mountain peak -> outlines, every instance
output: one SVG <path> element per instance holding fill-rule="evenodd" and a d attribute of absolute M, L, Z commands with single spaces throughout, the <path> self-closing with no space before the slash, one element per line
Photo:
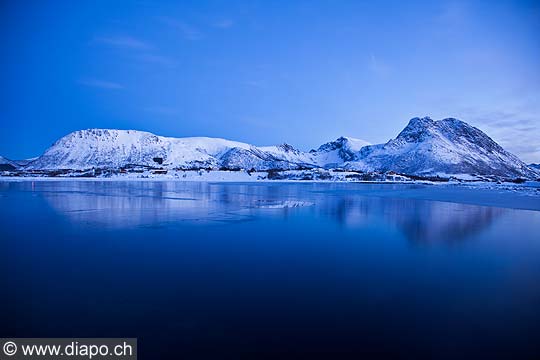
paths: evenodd
<path fill-rule="evenodd" d="M 333 141 L 324 144 L 319 147 L 317 151 L 331 151 L 340 149 L 345 148 L 349 150 L 355 151 L 359 151 L 364 146 L 370 145 L 370 143 L 364 140 L 350 137 L 341 136 Z"/>
<path fill-rule="evenodd" d="M 410 120 L 408 124 L 398 135 L 396 139 L 401 139 L 407 142 L 417 142 L 421 141 L 426 137 L 426 133 L 436 122 L 429 117 L 415 117 Z"/>
<path fill-rule="evenodd" d="M 287 143 L 282 143 L 284 144 L 279 145 L 279 149 L 280 147 L 283 151 L 288 152 L 298 153 L 299 151 L 291 145 Z"/>
<path fill-rule="evenodd" d="M 363 140 L 342 136 L 333 141 L 322 145 L 316 150 L 312 150 L 311 153 L 327 154 L 324 157 L 327 162 L 334 163 L 342 161 L 353 161 L 357 159 L 358 153 L 362 147 L 366 146 L 371 144 Z"/>
<path fill-rule="evenodd" d="M 361 153 L 359 159 L 370 168 L 395 171 L 400 173 L 422 175 L 475 174 L 515 177 L 533 177 L 533 172 L 522 162 L 516 157 L 506 151 L 487 135 L 480 130 L 460 120 L 453 118 L 447 118 L 435 121 L 428 117 L 420 118 L 416 117 L 410 120 L 408 124 L 399 134 L 396 138 L 391 140 L 383 146 Z"/>
<path fill-rule="evenodd" d="M 424 117 L 422 118 L 416 117 L 411 119 L 406 127 L 400 133 L 397 138 L 406 142 L 420 142 L 428 138 L 435 136 L 439 136 L 451 138 L 462 137 L 472 137 L 477 138 L 487 136 L 479 130 L 473 127 L 464 121 L 454 118 L 447 118 L 440 120 L 434 120 L 429 117 Z"/>
<path fill-rule="evenodd" d="M 411 119 L 410 119 L 409 123 L 433 123 L 435 122 L 431 117 L 427 116 L 423 117 L 415 117 Z"/>

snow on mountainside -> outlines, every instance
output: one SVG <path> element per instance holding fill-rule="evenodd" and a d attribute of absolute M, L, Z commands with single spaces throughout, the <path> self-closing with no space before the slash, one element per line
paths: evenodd
<path fill-rule="evenodd" d="M 7 171 L 14 170 L 18 168 L 18 165 L 14 162 L 4 157 L 0 156 L 0 171 Z"/>
<path fill-rule="evenodd" d="M 100 168 L 118 168 L 130 165 L 156 166 L 160 165 L 169 168 L 211 168 L 216 169 L 222 166 L 227 166 L 231 168 L 242 168 L 269 169 L 285 165 L 284 168 L 296 168 L 295 162 L 302 163 L 311 160 L 302 153 L 289 146 L 258 148 L 248 144 L 216 138 L 197 137 L 187 138 L 173 138 L 158 136 L 147 132 L 131 130 L 88 129 L 74 132 L 60 139 L 40 157 L 28 165 L 26 169 L 88 169 L 93 167 Z"/>
<path fill-rule="evenodd" d="M 527 165 L 529 169 L 530 169 L 536 173 L 537 179 L 540 179 L 540 164 L 538 164 L 532 163 Z"/>
<path fill-rule="evenodd" d="M 9 164 L 12 162 L 6 158 L 2 156 L 0 156 L 0 164 Z"/>
<path fill-rule="evenodd" d="M 460 120 L 449 118 L 437 121 L 427 117 L 412 119 L 396 138 L 384 144 L 372 145 L 362 140 L 341 137 L 309 152 L 303 152 L 287 144 L 276 146 L 259 147 L 244 143 L 215 138 L 198 137 L 184 138 L 161 137 L 144 131 L 93 129 L 76 131 L 60 139 L 40 157 L 24 166 L 24 170 L 86 170 L 94 168 L 107 169 L 117 169 L 142 166 L 169 169 L 216 169 L 265 171 L 270 170 L 296 170 L 314 168 L 339 169 L 382 173 L 392 171 L 405 175 L 471 178 L 475 175 L 508 178 L 520 177 L 534 179 L 540 177 L 540 171 L 528 167 L 514 155 L 510 154 L 480 130 Z"/>
<path fill-rule="evenodd" d="M 19 166 L 25 166 L 32 162 L 33 161 L 39 158 L 37 157 L 32 157 L 34 158 L 30 158 L 21 160 L 12 160 L 12 162 L 13 162 Z"/>
<path fill-rule="evenodd" d="M 313 158 L 287 144 L 278 146 L 260 147 L 251 146 L 250 150 L 237 147 L 229 149 L 224 155 L 220 157 L 222 167 L 233 169 L 255 169 L 259 170 L 282 169 L 296 169 L 306 167 L 314 167 L 313 162 Z"/>
<path fill-rule="evenodd" d="M 435 121 L 428 117 L 411 119 L 409 123 L 399 135 L 385 144 L 365 147 L 360 151 L 359 160 L 355 165 L 366 170 L 391 171 L 407 174 L 424 176 L 429 175 L 475 174 L 480 175 L 490 175 L 510 177 L 523 177 L 534 178 L 537 174 L 515 156 L 506 151 L 482 131 L 462 121 L 452 118 Z"/>
<path fill-rule="evenodd" d="M 316 150 L 311 150 L 310 153 L 320 166 L 331 167 L 336 167 L 344 162 L 358 160 L 358 153 L 362 147 L 370 145 L 371 144 L 363 140 L 346 137 L 341 137 L 336 140 L 322 145 Z"/>

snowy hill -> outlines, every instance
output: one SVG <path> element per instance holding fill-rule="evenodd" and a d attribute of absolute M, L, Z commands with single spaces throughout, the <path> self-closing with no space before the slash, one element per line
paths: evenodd
<path fill-rule="evenodd" d="M 0 156 L 0 171 L 9 171 L 14 170 L 18 168 L 18 165 L 14 162 L 4 157 Z"/>
<path fill-rule="evenodd" d="M 279 146 L 259 147 L 252 146 L 248 149 L 236 147 L 232 148 L 220 157 L 222 167 L 230 169 L 240 168 L 245 169 L 267 170 L 274 169 L 295 169 L 307 167 L 314 167 L 313 158 L 287 144 L 284 144 Z"/>
<path fill-rule="evenodd" d="M 336 140 L 322 145 L 316 150 L 311 150 L 310 153 L 319 165 L 325 167 L 338 167 L 344 162 L 358 160 L 358 153 L 362 147 L 370 145 L 371 144 L 363 140 L 346 137 L 341 137 Z"/>
<path fill-rule="evenodd" d="M 309 157 L 289 146 L 284 146 L 260 148 L 248 144 L 216 138 L 197 137 L 187 138 L 173 138 L 158 136 L 147 132 L 130 130 L 89 129 L 74 132 L 60 139 L 40 157 L 28 165 L 26 169 L 75 169 L 79 170 L 93 168 L 118 168 L 130 165 L 139 166 L 162 166 L 166 168 L 208 168 L 217 169 L 223 166 L 234 168 L 254 168 L 258 170 L 276 168 L 297 168 L 296 163 L 303 163 L 309 161 Z"/>
<path fill-rule="evenodd" d="M 259 147 L 245 143 L 216 138 L 197 137 L 185 138 L 175 138 L 158 136 L 148 132 L 129 130 L 90 129 L 73 132 L 60 139 L 41 156 L 24 167 L 24 170 L 86 170 L 94 168 L 119 170 L 123 168 L 146 167 L 166 169 L 255 170 L 259 171 L 278 170 L 297 170 L 319 168 L 348 170 L 383 173 L 391 171 L 406 175 L 472 178 L 476 176 L 493 176 L 503 178 L 521 178 L 537 179 L 540 171 L 528 167 L 514 155 L 510 154 L 480 130 L 460 120 L 449 118 L 437 121 L 426 117 L 412 119 L 397 137 L 384 144 L 370 145 L 365 141 L 346 137 L 342 137 L 322 145 L 317 149 L 306 153 L 286 144 L 275 146 Z"/>
<path fill-rule="evenodd" d="M 435 121 L 428 117 L 411 119 L 409 123 L 398 136 L 385 144 L 365 147 L 361 149 L 357 163 L 348 164 L 366 170 L 389 171 L 413 175 L 426 176 L 438 175 L 442 176 L 457 175 L 490 175 L 506 177 L 523 177 L 532 178 L 537 175 L 515 156 L 506 151 L 482 131 L 462 121 L 452 118 Z"/>

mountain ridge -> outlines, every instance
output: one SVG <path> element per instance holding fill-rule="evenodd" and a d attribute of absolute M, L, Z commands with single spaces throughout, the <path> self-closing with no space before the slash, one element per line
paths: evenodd
<path fill-rule="evenodd" d="M 422 176 L 485 175 L 516 178 L 520 177 L 532 179 L 540 176 L 540 172 L 530 168 L 513 154 L 509 153 L 482 131 L 454 117 L 435 121 L 428 117 L 416 117 L 411 119 L 407 125 L 396 137 L 383 144 L 372 145 L 362 140 L 342 136 L 308 152 L 301 151 L 286 143 L 275 146 L 258 146 L 220 138 L 198 137 L 179 138 L 159 136 L 147 131 L 107 129 L 91 129 L 75 131 L 59 139 L 37 159 L 19 167 L 24 170 L 83 170 L 95 168 L 119 169 L 131 166 L 159 167 L 164 169 L 255 170 L 260 171 L 313 169 L 317 168 L 334 169 L 344 169 L 368 172 L 392 172 L 409 175 Z"/>

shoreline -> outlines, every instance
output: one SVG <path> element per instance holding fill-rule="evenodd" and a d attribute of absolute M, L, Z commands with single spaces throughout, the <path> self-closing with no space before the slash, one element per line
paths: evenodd
<path fill-rule="evenodd" d="M 9 186 L 9 184 L 58 183 L 85 184 L 96 183 L 111 184 L 130 183 L 134 184 L 138 183 L 173 184 L 186 185 L 200 183 L 206 184 L 223 185 L 267 186 L 272 184 L 296 186 L 305 185 L 335 185 L 334 191 L 339 192 L 344 191 L 370 197 L 411 199 L 466 204 L 470 205 L 494 207 L 533 211 L 540 211 L 540 182 L 534 181 L 520 184 L 510 183 L 478 182 L 438 182 L 416 181 L 399 182 L 393 181 L 346 181 L 324 180 L 270 180 L 266 179 L 246 181 L 235 179 L 224 180 L 206 179 L 155 178 L 117 177 L 102 178 L 44 177 L 0 177 L 0 185 Z"/>
<path fill-rule="evenodd" d="M 204 177 L 198 178 L 164 177 L 160 176 L 150 177 L 115 176 L 111 177 L 71 177 L 55 176 L 51 177 L 41 176 L 0 176 L 0 182 L 21 182 L 44 181 L 70 181 L 93 182 L 181 182 L 190 183 L 194 182 L 211 183 L 313 183 L 336 184 L 363 184 L 416 185 L 414 184 L 429 185 L 483 187 L 487 186 L 498 187 L 508 186 L 515 187 L 540 188 L 540 181 L 528 180 L 522 183 L 516 183 L 509 181 L 502 182 L 475 180 L 449 181 L 411 180 L 402 181 L 390 180 L 359 180 L 319 179 L 309 179 L 304 180 L 300 179 L 258 179 L 246 177 L 238 178 L 216 178 Z"/>

